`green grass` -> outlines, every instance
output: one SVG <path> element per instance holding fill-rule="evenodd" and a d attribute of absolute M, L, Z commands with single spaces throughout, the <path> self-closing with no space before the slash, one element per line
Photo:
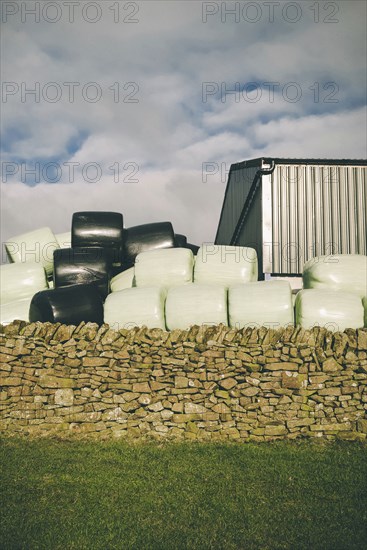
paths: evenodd
<path fill-rule="evenodd" d="M 366 446 L 344 442 L 323 445 L 310 442 L 279 442 L 272 444 L 191 444 L 185 443 L 128 445 L 121 442 L 87 442 L 39 440 L 3 439 L 1 443 L 0 514 L 0 548 L 5 549 L 157 549 L 288 549 L 327 550 L 366 549 L 366 487 L 367 465 Z"/>

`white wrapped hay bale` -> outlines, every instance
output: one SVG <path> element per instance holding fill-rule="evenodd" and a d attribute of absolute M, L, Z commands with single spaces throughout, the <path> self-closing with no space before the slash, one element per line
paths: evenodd
<path fill-rule="evenodd" d="M 31 262 L 19 263 L 5 264 L 0 266 L 0 300 L 2 304 L 25 298 L 31 297 L 37 292 L 48 288 L 45 270 L 40 263 Z"/>
<path fill-rule="evenodd" d="M 355 293 L 362 298 L 367 294 L 367 256 L 363 255 L 349 254 L 339 254 L 335 255 L 321 256 L 313 258 L 306 263 L 303 270 L 303 285 L 305 289 L 323 289 L 338 290 Z"/>
<path fill-rule="evenodd" d="M 61 233 L 58 234 L 55 234 L 55 237 L 60 248 L 71 248 L 71 231 L 67 232 Z"/>
<path fill-rule="evenodd" d="M 198 251 L 195 263 L 194 274 L 194 283 L 212 284 L 213 283 L 223 285 L 227 287 L 240 283 L 245 283 L 257 281 L 258 275 L 258 266 L 257 255 L 255 249 L 247 247 L 207 244 L 203 244 Z"/>
<path fill-rule="evenodd" d="M 165 289 L 161 287 L 143 287 L 141 288 L 130 288 L 111 293 L 107 297 L 104 306 L 104 322 L 109 324 L 113 328 L 117 330 L 125 328 L 129 329 L 135 326 L 146 326 L 149 328 L 160 328 L 166 330 L 165 322 L 164 307 L 166 295 Z"/>
<path fill-rule="evenodd" d="M 230 326 L 238 329 L 246 327 L 258 327 L 263 326 L 274 329 L 290 325 L 294 325 L 294 312 L 293 308 L 291 287 L 287 281 L 262 281 L 242 284 L 229 287 L 228 294 L 228 304 L 229 322 Z"/>
<path fill-rule="evenodd" d="M 53 271 L 53 254 L 54 250 L 60 248 L 55 236 L 49 227 L 44 227 L 33 231 L 10 238 L 5 244 L 7 252 L 13 262 L 33 262 L 40 263 L 46 270 L 48 276 L 52 275 Z"/>
<path fill-rule="evenodd" d="M 178 329 L 187 329 L 193 325 L 214 325 L 221 324 L 228 325 L 227 298 L 227 290 L 225 286 L 208 284 L 208 285 L 194 283 L 175 287 L 168 288 L 166 303 L 166 325 L 169 330 Z"/>
<path fill-rule="evenodd" d="M 335 331 L 342 331 L 348 328 L 362 328 L 364 323 L 364 310 L 361 298 L 355 294 L 346 292 L 320 289 L 306 289 L 301 291 L 297 294 L 296 303 L 296 324 L 308 329 L 314 326 L 320 326 Z"/>
<path fill-rule="evenodd" d="M 15 300 L 7 303 L 1 304 L 0 309 L 0 324 L 5 325 L 9 324 L 16 320 L 20 320 L 24 321 L 29 322 L 29 314 L 30 304 L 33 297 L 29 297 L 19 300 Z"/>
<path fill-rule="evenodd" d="M 135 277 L 134 266 L 118 274 L 110 280 L 110 286 L 111 292 L 115 292 L 129 288 L 135 287 Z"/>
<path fill-rule="evenodd" d="M 159 285 L 168 287 L 191 283 L 193 278 L 194 257 L 191 250 L 183 248 L 173 248 L 169 249 L 159 249 L 143 252 L 137 255 L 135 262 L 135 279 L 137 287 Z"/>

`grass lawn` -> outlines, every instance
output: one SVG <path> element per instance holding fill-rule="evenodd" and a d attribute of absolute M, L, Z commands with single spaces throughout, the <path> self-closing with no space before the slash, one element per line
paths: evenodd
<path fill-rule="evenodd" d="M 7 549 L 156 549 L 272 549 L 342 550 L 367 548 L 366 480 L 367 476 L 367 446 L 355 443 L 278 442 L 271 444 L 204 444 L 182 443 L 129 445 L 123 442 L 88 442 L 41 440 L 2 439 L 1 446 L 0 549 Z"/>

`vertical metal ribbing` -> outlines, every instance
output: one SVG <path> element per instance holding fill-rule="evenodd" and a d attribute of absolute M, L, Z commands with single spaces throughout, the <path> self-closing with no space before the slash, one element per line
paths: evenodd
<path fill-rule="evenodd" d="M 306 212 L 305 229 L 306 241 L 303 246 L 304 252 L 303 258 L 303 262 L 306 262 L 308 257 L 311 252 L 313 245 L 314 212 L 313 197 L 311 179 L 311 167 L 307 165 L 303 167 L 304 178 L 303 182 L 304 198 L 304 207 Z"/>
<path fill-rule="evenodd" d="M 332 167 L 325 167 L 325 169 L 320 170 L 320 188 L 322 199 L 322 216 L 323 228 L 324 246 L 324 250 L 328 254 L 332 254 L 332 228 L 330 220 L 331 213 L 330 204 L 330 178 L 332 177 L 331 170 Z"/>
<path fill-rule="evenodd" d="M 360 250 L 365 250 L 367 255 L 367 223 L 366 219 L 367 205 L 367 183 L 366 170 L 361 167 L 357 167 L 354 169 L 355 179 L 357 183 L 356 196 L 355 198 L 356 202 L 356 215 L 357 237 L 357 248 Z"/>
<path fill-rule="evenodd" d="M 298 254 L 297 250 L 299 245 L 297 231 L 297 220 L 298 216 L 297 205 L 297 194 L 298 176 L 297 165 L 290 166 L 288 171 L 289 177 L 287 182 L 288 204 L 288 227 L 289 225 L 288 234 L 288 242 L 284 245 L 285 256 L 287 263 L 287 269 L 291 272 L 297 271 L 298 267 L 298 262 L 297 260 Z"/>
<path fill-rule="evenodd" d="M 330 206 L 331 216 L 332 234 L 332 238 L 333 252 L 340 250 L 341 244 L 341 232 L 340 213 L 341 205 L 340 186 L 339 182 L 340 178 L 339 172 L 339 167 L 335 167 L 335 169 L 333 173 L 333 177 L 330 183 Z"/>
<path fill-rule="evenodd" d="M 350 225 L 349 197 L 350 190 L 350 183 L 349 172 L 347 168 L 342 167 L 340 171 L 340 179 L 342 183 L 343 202 L 341 206 L 342 224 L 342 248 L 347 254 L 351 253 L 349 234 L 351 230 L 355 230 Z"/>
<path fill-rule="evenodd" d="M 280 179 L 281 184 L 280 187 L 281 192 L 280 197 L 280 221 L 281 225 L 280 230 L 280 244 L 279 248 L 280 258 L 280 263 L 282 272 L 287 272 L 288 267 L 285 254 L 285 246 L 288 242 L 288 226 L 289 224 L 288 219 L 289 203 L 289 199 L 287 191 L 287 183 L 289 175 L 288 167 L 284 167 L 284 169 L 281 168 Z"/>
<path fill-rule="evenodd" d="M 307 233 L 307 207 L 305 191 L 305 179 L 306 175 L 305 170 L 306 166 L 300 166 L 299 173 L 299 178 L 297 184 L 297 217 L 298 221 L 297 232 L 297 240 L 299 249 L 298 270 L 299 272 L 301 264 L 303 265 L 307 249 L 308 244 Z"/>
<path fill-rule="evenodd" d="M 280 272 L 279 258 L 279 253 L 277 244 L 279 240 L 279 206 L 279 166 L 276 166 L 276 168 L 271 176 L 272 194 L 272 267 L 271 271 L 276 273 Z"/>
<path fill-rule="evenodd" d="M 366 220 L 367 202 L 367 184 L 365 167 L 326 165 L 277 165 L 271 179 L 272 185 L 272 212 L 273 254 L 272 273 L 301 273 L 305 262 L 315 256 L 336 253 L 348 253 L 367 254 L 367 224 Z"/>
<path fill-rule="evenodd" d="M 348 179 L 348 218 L 349 222 L 348 231 L 349 240 L 348 245 L 350 250 L 355 250 L 356 248 L 357 233 L 356 214 L 355 204 L 356 194 L 356 183 L 354 171 L 352 168 L 351 170 L 347 171 Z"/>

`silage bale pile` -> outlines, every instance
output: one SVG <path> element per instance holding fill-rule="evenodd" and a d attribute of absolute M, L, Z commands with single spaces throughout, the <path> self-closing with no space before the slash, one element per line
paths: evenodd
<path fill-rule="evenodd" d="M 0 322 L 5 325 L 16 319 L 28 321 L 57 322 L 76 325 L 82 322 L 106 323 L 117 329 L 144 326 L 169 330 L 186 329 L 193 325 L 222 324 L 237 328 L 264 326 L 274 328 L 296 324 L 308 329 L 315 325 L 326 327 L 330 330 L 366 327 L 367 311 L 367 257 L 363 255 L 340 255 L 316 257 L 306 263 L 303 272 L 303 287 L 295 299 L 288 281 L 258 281 L 258 261 L 256 251 L 249 247 L 203 244 L 200 248 L 189 243 L 184 235 L 175 234 L 171 222 L 152 223 L 124 229 L 122 214 L 113 212 L 78 212 L 73 215 L 71 232 L 54 235 L 50 228 L 44 228 L 9 239 L 5 244 L 11 263 L 1 266 L 1 301 Z"/>

